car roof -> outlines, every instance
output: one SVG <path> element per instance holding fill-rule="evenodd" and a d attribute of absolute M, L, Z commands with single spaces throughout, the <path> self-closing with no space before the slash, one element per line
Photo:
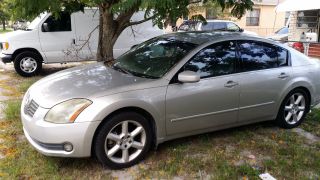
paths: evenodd
<path fill-rule="evenodd" d="M 235 23 L 233 21 L 227 20 L 205 20 L 208 22 L 230 22 Z"/>
<path fill-rule="evenodd" d="M 220 39 L 233 38 L 248 39 L 248 38 L 252 39 L 265 41 L 267 39 L 260 38 L 255 36 L 251 36 L 244 33 L 238 32 L 215 31 L 189 31 L 187 32 L 180 32 L 168 34 L 160 36 L 160 37 L 164 38 L 169 39 L 186 42 L 199 45 L 203 44 Z M 267 41 L 270 42 L 272 41 Z"/>

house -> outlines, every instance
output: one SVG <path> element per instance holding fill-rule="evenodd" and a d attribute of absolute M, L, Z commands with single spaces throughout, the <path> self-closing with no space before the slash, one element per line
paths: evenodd
<path fill-rule="evenodd" d="M 301 1 L 293 0 L 287 0 L 277 5 L 277 12 L 290 12 L 289 29 L 288 40 L 292 42 L 300 41 L 307 41 L 310 43 L 304 43 L 305 47 L 305 54 L 310 55 L 308 56 L 316 57 L 320 58 L 320 39 L 319 35 L 320 29 L 320 0 L 305 0 Z M 306 34 L 305 40 L 302 38 L 302 33 Z"/>
<path fill-rule="evenodd" d="M 267 36 L 271 35 L 276 31 L 281 28 L 285 27 L 289 16 L 289 13 L 283 12 L 277 12 L 276 10 L 277 4 L 285 0 L 253 0 L 254 4 L 254 5 L 251 11 L 247 11 L 247 13 L 240 19 L 233 19 L 239 26 L 246 30 L 254 32 L 261 36 Z"/>

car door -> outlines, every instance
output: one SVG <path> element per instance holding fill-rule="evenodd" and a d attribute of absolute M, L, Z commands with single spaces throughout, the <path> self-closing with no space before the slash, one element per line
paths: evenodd
<path fill-rule="evenodd" d="M 176 81 L 168 86 L 166 98 L 166 122 L 167 134 L 170 135 L 206 129 L 208 128 L 217 127 L 237 122 L 238 109 L 239 89 L 235 76 L 236 56 L 236 47 L 234 42 L 230 41 L 226 41 L 209 46 L 199 52 L 184 65 L 180 72 L 185 71 L 193 71 L 199 73 L 201 80 L 196 83 L 180 83 Z"/>
<path fill-rule="evenodd" d="M 240 61 L 240 70 L 242 72 L 238 75 L 240 87 L 239 117 L 239 121 L 258 121 L 271 120 L 278 113 L 277 104 L 281 95 L 285 90 L 290 79 L 291 69 L 289 65 L 289 60 L 288 51 L 280 47 L 268 43 L 253 41 L 238 41 Z"/>
<path fill-rule="evenodd" d="M 39 32 L 39 37 L 41 48 L 45 55 L 48 63 L 61 62 L 73 61 L 77 61 L 76 52 L 76 48 L 74 45 L 75 41 L 75 37 L 74 28 L 72 28 L 72 19 L 69 13 L 62 13 L 58 17 L 50 16 L 45 20 L 41 26 L 41 30 Z"/>

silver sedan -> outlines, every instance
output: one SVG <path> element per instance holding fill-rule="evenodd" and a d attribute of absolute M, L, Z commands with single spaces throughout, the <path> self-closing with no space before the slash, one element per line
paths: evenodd
<path fill-rule="evenodd" d="M 31 145 L 41 153 L 49 156 L 70 157 L 88 157 L 94 155 L 102 163 L 114 169 L 124 168 L 134 165 L 144 158 L 149 149 L 165 141 L 177 138 L 263 121 L 273 120 L 280 126 L 284 128 L 294 128 L 301 124 L 311 107 L 317 104 L 320 99 L 320 72 L 319 63 L 288 47 L 268 40 L 256 37 L 250 37 L 240 33 L 214 32 L 189 32 L 165 35 L 152 39 L 134 47 L 116 60 L 113 64 L 108 66 L 101 62 L 59 72 L 43 79 L 31 86 L 23 100 L 21 111 L 24 133 Z"/>

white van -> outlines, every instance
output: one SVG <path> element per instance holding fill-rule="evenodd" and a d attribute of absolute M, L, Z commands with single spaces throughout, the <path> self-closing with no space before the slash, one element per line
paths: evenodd
<path fill-rule="evenodd" d="M 83 12 L 79 12 L 71 14 L 65 13 L 61 13 L 58 19 L 53 16 L 49 13 L 43 13 L 36 18 L 28 27 L 26 30 L 7 33 L 0 40 L 0 48 L 1 50 L 0 57 L 4 63 L 14 62 L 15 71 L 23 76 L 31 76 L 40 72 L 42 68 L 42 64 L 57 63 L 78 62 L 91 60 L 95 60 L 98 43 L 98 35 L 99 31 L 97 27 L 99 23 L 99 11 L 96 9 L 85 9 L 84 14 Z M 152 38 L 163 34 L 165 32 L 156 26 L 153 26 L 151 21 L 149 21 L 144 23 L 125 29 L 114 46 L 114 56 L 117 57 L 125 52 L 135 45 Z M 134 21 L 144 19 L 144 12 L 137 12 L 132 19 Z"/>

